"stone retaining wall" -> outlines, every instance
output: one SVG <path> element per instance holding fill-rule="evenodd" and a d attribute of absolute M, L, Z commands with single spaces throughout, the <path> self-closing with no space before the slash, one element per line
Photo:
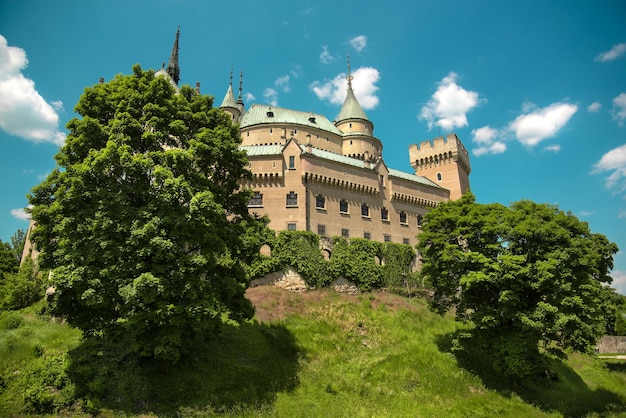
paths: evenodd
<path fill-rule="evenodd" d="M 598 354 L 613 353 L 626 353 L 626 336 L 603 336 L 598 342 L 596 346 L 596 350 Z"/>

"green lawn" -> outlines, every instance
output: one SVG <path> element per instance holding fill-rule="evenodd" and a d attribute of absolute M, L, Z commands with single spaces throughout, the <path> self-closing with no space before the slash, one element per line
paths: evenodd
<path fill-rule="evenodd" d="M 613 359 L 605 360 L 574 354 L 565 362 L 551 360 L 550 372 L 544 377 L 522 382 L 512 382 L 490 370 L 485 351 L 450 352 L 450 342 L 454 333 L 463 330 L 449 317 L 440 317 L 429 312 L 422 299 L 408 299 L 382 292 L 349 296 L 326 290 L 295 294 L 271 287 L 251 289 L 248 294 L 258 308 L 256 320 L 239 326 L 232 324 L 226 326 L 221 336 L 197 348 L 194 355 L 175 366 L 135 359 L 128 355 L 124 341 L 101 344 L 81 342 L 78 332 L 38 314 L 42 305 L 16 313 L 1 313 L 0 318 L 0 416 L 55 415 L 80 416 L 194 416 L 361 417 L 445 417 L 626 416 L 626 361 Z"/>

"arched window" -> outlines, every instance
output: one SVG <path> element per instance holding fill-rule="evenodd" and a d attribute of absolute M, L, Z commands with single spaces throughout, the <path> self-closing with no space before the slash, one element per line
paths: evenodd
<path fill-rule="evenodd" d="M 436 175 L 437 177 L 437 181 L 442 181 L 442 175 L 439 171 Z"/>

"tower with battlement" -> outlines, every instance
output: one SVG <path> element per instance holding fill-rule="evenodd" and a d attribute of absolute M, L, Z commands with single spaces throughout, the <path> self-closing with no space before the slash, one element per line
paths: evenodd
<path fill-rule="evenodd" d="M 409 156 L 411 165 L 415 171 L 416 175 L 425 177 L 450 191 L 450 200 L 455 200 L 461 197 L 466 191 L 470 189 L 469 176 L 471 169 L 468 152 L 456 134 L 452 133 L 444 137 L 440 137 L 409 146 Z"/>

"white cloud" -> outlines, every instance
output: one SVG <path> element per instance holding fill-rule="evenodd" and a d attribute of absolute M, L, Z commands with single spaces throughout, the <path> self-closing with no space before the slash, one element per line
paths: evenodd
<path fill-rule="evenodd" d="M 63 145 L 65 138 L 65 133 L 59 132 L 59 117 L 55 110 L 62 110 L 62 102 L 47 103 L 35 88 L 35 83 L 20 72 L 27 67 L 28 62 L 25 51 L 18 47 L 8 46 L 7 39 L 0 35 L 0 128 L 10 134 L 36 142 L 51 142 L 58 145 Z"/>
<path fill-rule="evenodd" d="M 624 122 L 626 119 L 626 92 L 622 93 L 613 99 L 613 108 L 611 112 L 612 114 L 613 120 L 617 121 L 619 126 L 624 126 Z"/>
<path fill-rule="evenodd" d="M 266 88 L 264 91 L 263 96 L 266 102 L 272 106 L 277 106 L 278 104 L 278 93 L 275 89 L 271 88 Z"/>
<path fill-rule="evenodd" d="M 554 145 L 547 146 L 543 149 L 546 151 L 554 152 L 556 153 L 560 151 L 561 149 L 561 145 L 556 144 Z"/>
<path fill-rule="evenodd" d="M 291 76 L 295 78 L 299 78 L 301 76 L 302 72 L 302 66 L 298 64 L 292 64 L 290 72 Z"/>
<path fill-rule="evenodd" d="M 593 102 L 587 107 L 587 111 L 593 113 L 594 113 L 598 112 L 601 108 L 602 107 L 601 103 L 597 102 Z"/>
<path fill-rule="evenodd" d="M 595 61 L 600 62 L 607 62 L 612 61 L 618 58 L 626 52 L 626 43 L 620 43 L 615 45 L 608 51 L 599 54 L 595 57 Z"/>
<path fill-rule="evenodd" d="M 626 219 L 626 210 L 620 209 L 618 213 L 618 219 Z"/>
<path fill-rule="evenodd" d="M 358 52 L 361 52 L 367 45 L 367 37 L 364 35 L 359 35 L 349 40 L 350 45 Z"/>
<path fill-rule="evenodd" d="M 615 194 L 618 194 L 626 191 L 626 144 L 625 144 L 611 150 L 602 156 L 600 160 L 594 166 L 592 173 L 611 172 L 608 177 L 605 178 L 605 186 Z"/>
<path fill-rule="evenodd" d="M 436 125 L 447 131 L 468 125 L 466 114 L 475 107 L 479 105 L 482 100 L 479 97 L 478 93 L 466 90 L 457 84 L 458 75 L 452 71 L 448 76 L 444 77 L 438 84 L 438 88 L 426 105 L 421 110 L 419 118 L 427 121 L 430 130 Z"/>
<path fill-rule="evenodd" d="M 18 219 L 27 221 L 30 220 L 30 214 L 26 213 L 25 209 L 23 208 L 19 208 L 17 209 L 12 209 L 10 212 L 12 216 Z"/>
<path fill-rule="evenodd" d="M 252 102 L 257 99 L 256 98 L 253 94 L 249 93 L 245 93 L 244 96 L 246 100 L 247 103 Z"/>
<path fill-rule="evenodd" d="M 579 213 L 579 216 L 584 217 L 592 216 L 594 213 L 594 211 L 584 211 L 584 210 Z"/>
<path fill-rule="evenodd" d="M 477 157 L 484 155 L 492 155 L 504 153 L 507 148 L 506 144 L 502 141 L 495 139 L 501 137 L 501 133 L 496 129 L 492 128 L 489 126 L 485 126 L 480 128 L 472 130 L 472 142 L 479 145 L 477 148 L 472 149 L 472 153 Z"/>
<path fill-rule="evenodd" d="M 619 293 L 622 295 L 626 295 L 626 272 L 619 270 L 613 270 L 610 274 L 613 280 L 610 286 L 615 289 Z"/>
<path fill-rule="evenodd" d="M 509 124 L 509 129 L 513 132 L 519 141 L 526 146 L 533 147 L 545 139 L 556 136 L 560 130 L 564 127 L 577 110 L 577 106 L 568 103 L 558 102 L 546 107 L 532 111 L 531 113 L 523 114 L 519 116 Z M 530 107 L 526 105 L 526 110 Z"/>
<path fill-rule="evenodd" d="M 379 99 L 376 93 L 378 89 L 376 85 L 380 78 L 379 72 L 375 68 L 367 67 L 361 67 L 352 73 L 353 78 L 352 83 L 354 93 L 361 106 L 365 109 L 373 109 L 378 105 Z M 345 73 L 340 73 L 331 80 L 326 80 L 323 82 L 315 81 L 309 86 L 319 99 L 327 101 L 331 103 L 340 105 L 344 102 L 347 91 L 347 82 Z"/>
<path fill-rule="evenodd" d="M 290 82 L 290 78 L 289 75 L 284 75 L 277 78 L 274 83 L 275 86 L 281 88 L 283 92 L 288 92 L 291 90 L 289 82 Z"/>
<path fill-rule="evenodd" d="M 328 64 L 336 60 L 336 58 L 332 56 L 328 50 L 328 47 L 329 46 L 325 45 L 322 47 L 322 51 L 319 58 L 320 58 L 320 62 L 324 64 Z"/>

